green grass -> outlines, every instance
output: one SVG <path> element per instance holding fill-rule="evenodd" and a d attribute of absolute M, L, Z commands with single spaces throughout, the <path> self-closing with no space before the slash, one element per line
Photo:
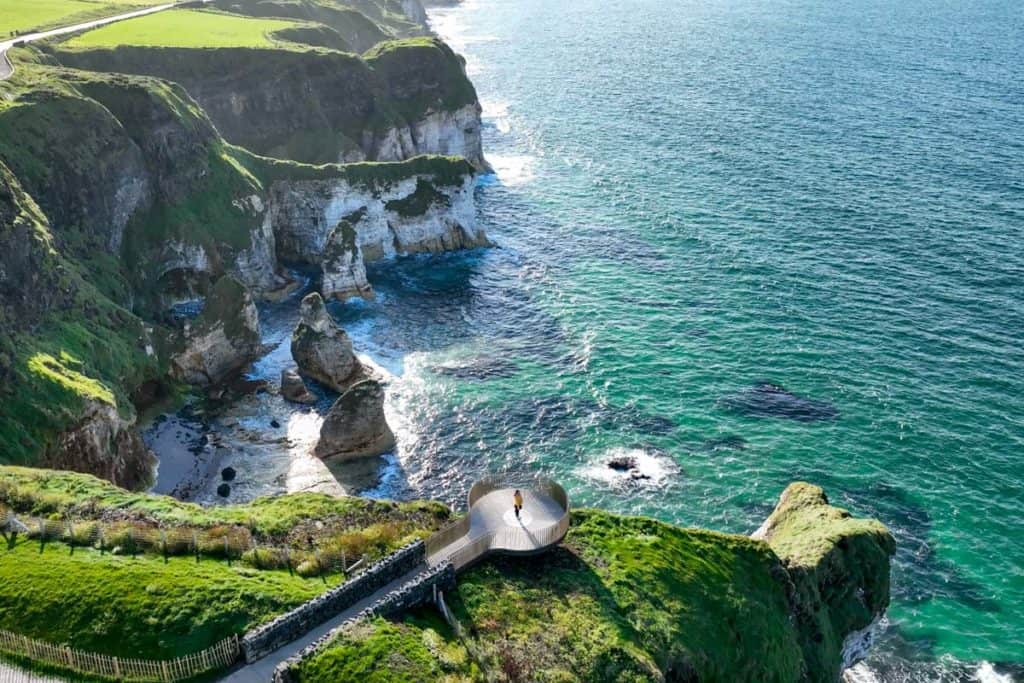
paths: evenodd
<path fill-rule="evenodd" d="M 162 558 L 159 553 L 119 554 L 22 536 L 0 539 L 0 628 L 43 640 L 112 655 L 162 659 L 196 651 L 267 620 L 316 595 L 342 580 L 340 574 L 305 579 L 297 573 L 218 559 L 183 557 Z M 240 524 L 251 529 L 265 548 L 268 544 L 304 547 L 311 535 L 325 552 L 334 544 L 359 542 L 359 553 L 371 561 L 433 531 L 448 521 L 450 513 L 443 504 L 426 502 L 395 503 L 356 498 L 339 498 L 318 494 L 299 494 L 260 499 L 248 504 L 205 508 L 166 497 L 125 491 L 90 475 L 14 467 L 0 467 L 0 516 L 11 510 L 22 516 L 34 515 L 79 520 L 76 529 L 90 526 L 81 520 L 99 520 L 108 527 L 129 520 L 161 525 L 162 529 L 204 528 Z"/>
<path fill-rule="evenodd" d="M 418 501 L 397 503 L 352 497 L 339 498 L 322 494 L 307 493 L 260 498 L 248 504 L 208 507 L 182 502 L 168 496 L 129 492 L 93 476 L 71 472 L 19 467 L 0 467 L 0 503 L 19 513 L 53 517 L 127 519 L 146 521 L 166 526 L 209 527 L 228 524 L 245 525 L 262 538 L 269 540 L 286 540 L 297 526 L 319 522 L 324 526 L 342 528 L 365 528 L 384 522 L 401 522 L 407 534 L 422 535 L 448 522 L 449 509 L 440 503 Z M 392 542 L 395 548 L 411 538 L 406 535 Z"/>
<path fill-rule="evenodd" d="M 70 47 L 116 47 L 122 45 L 160 47 L 184 47 L 195 48 L 218 47 L 273 47 L 280 44 L 269 35 L 274 32 L 299 27 L 295 22 L 272 19 L 253 18 L 214 11 L 175 9 L 108 25 L 79 35 L 68 42 Z"/>
<path fill-rule="evenodd" d="M 429 609 L 417 609 L 398 622 L 378 618 L 347 631 L 328 648 L 303 662 L 298 681 L 359 681 L 367 683 L 469 683 L 483 680 L 480 670 L 437 612 Z"/>
<path fill-rule="evenodd" d="M 166 659 L 203 649 L 222 639 L 270 619 L 322 592 L 328 586 L 319 579 L 305 579 L 280 571 L 259 571 L 237 564 L 233 568 L 222 562 L 175 558 L 117 556 L 79 547 L 72 554 L 66 545 L 19 539 L 14 545 L 0 544 L 0 628 L 28 636 L 81 649 L 118 656 Z"/>
<path fill-rule="evenodd" d="M 702 681 L 799 681 L 802 659 L 797 635 L 790 623 L 785 587 L 772 576 L 779 568 L 779 560 L 765 543 L 743 537 L 675 527 L 647 519 L 623 517 L 591 509 L 573 513 L 573 524 L 564 546 L 536 558 L 494 558 L 460 576 L 457 590 L 448 597 L 450 606 L 466 633 L 465 647 L 490 681 L 634 681 L 685 680 L 693 672 Z M 303 668 L 302 682 L 315 683 L 337 680 L 331 662 L 368 660 L 377 642 L 396 629 L 418 629 L 401 637 L 408 644 L 427 637 L 427 629 L 416 624 L 390 625 L 376 623 L 381 635 L 366 635 L 356 642 L 342 638 Z M 448 637 L 444 647 L 457 647 L 457 641 Z"/>
<path fill-rule="evenodd" d="M 22 33 L 74 24 L 127 12 L 149 6 L 163 4 L 169 0 L 4 0 L 0 5 L 0 39 L 6 39 L 9 33 L 15 31 Z"/>
<path fill-rule="evenodd" d="M 536 558 L 493 558 L 463 574 L 447 600 L 460 626 L 459 635 L 414 617 L 394 623 L 376 620 L 336 639 L 299 668 L 302 683 L 325 683 L 336 680 L 400 681 L 403 674 L 385 671 L 387 649 L 400 653 L 399 663 L 415 662 L 418 669 L 470 681 L 475 675 L 496 682 L 701 681 L 707 683 L 836 681 L 841 658 L 835 646 L 850 631 L 865 627 L 873 615 L 864 613 L 866 603 L 876 614 L 888 600 L 888 578 L 892 539 L 879 522 L 853 519 L 845 511 L 829 506 L 820 488 L 798 483 L 791 486 L 771 519 L 775 537 L 766 542 L 747 537 L 676 527 L 648 519 L 625 517 L 595 510 L 577 510 L 564 545 Z"/>

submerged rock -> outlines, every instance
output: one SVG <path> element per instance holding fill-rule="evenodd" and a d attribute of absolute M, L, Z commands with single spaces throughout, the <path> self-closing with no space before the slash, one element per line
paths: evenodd
<path fill-rule="evenodd" d="M 364 378 L 363 367 L 355 356 L 349 336 L 330 318 L 321 295 L 315 292 L 302 299 L 300 310 L 300 321 L 292 335 L 291 352 L 301 373 L 340 393 L 344 392 L 356 382 Z"/>
<path fill-rule="evenodd" d="M 235 469 L 231 467 L 224 467 L 221 472 L 222 480 L 225 482 L 230 482 L 235 479 L 237 474 Z"/>
<path fill-rule="evenodd" d="M 832 420 L 838 417 L 838 409 L 828 401 L 800 397 L 775 384 L 762 382 L 721 400 L 720 404 L 732 411 L 755 417 L 774 417 L 806 422 Z"/>
<path fill-rule="evenodd" d="M 171 363 L 172 375 L 188 383 L 203 386 L 219 384 L 242 369 L 258 356 L 261 346 L 258 312 L 250 294 L 238 279 L 226 275 L 218 281 L 207 298 L 204 308 L 193 324 L 186 327 L 183 334 L 182 350 L 173 356 Z"/>
<path fill-rule="evenodd" d="M 747 447 L 747 441 L 743 437 L 736 435 L 728 435 L 719 437 L 707 439 L 702 444 L 703 450 L 712 452 L 716 452 L 724 450 L 745 450 Z"/>
<path fill-rule="evenodd" d="M 287 368 L 282 370 L 281 377 L 281 396 L 285 399 L 292 402 L 304 404 L 310 404 L 316 402 L 316 397 L 310 392 L 296 368 Z"/>
<path fill-rule="evenodd" d="M 231 491 L 230 485 L 226 483 L 221 483 L 217 488 L 217 493 L 221 498 L 226 498 L 230 495 Z"/>
<path fill-rule="evenodd" d="M 321 429 L 320 438 L 315 451 L 320 458 L 349 459 L 379 455 L 392 451 L 396 443 L 394 435 L 387 422 L 384 412 L 384 389 L 382 384 L 375 380 L 366 380 L 356 384 L 339 397 L 326 416 Z"/>

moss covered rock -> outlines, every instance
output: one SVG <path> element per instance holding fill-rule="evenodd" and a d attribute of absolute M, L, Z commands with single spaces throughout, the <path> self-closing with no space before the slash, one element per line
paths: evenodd
<path fill-rule="evenodd" d="M 217 384 L 237 373 L 258 357 L 261 345 L 258 311 L 251 296 L 242 283 L 230 276 L 225 276 L 218 281 L 205 301 L 204 308 L 194 323 L 184 330 L 183 349 L 172 357 L 172 371 L 177 378 L 188 383 L 204 386 Z"/>
<path fill-rule="evenodd" d="M 847 511 L 830 505 L 822 488 L 798 481 L 784 491 L 775 510 L 754 536 L 767 541 L 782 561 L 792 582 L 791 599 L 797 629 L 807 665 L 808 681 L 836 681 L 844 665 L 850 665 L 849 657 L 844 658 L 844 642 L 852 634 L 866 628 L 887 609 L 890 598 L 890 560 L 895 551 L 895 541 L 885 526 L 876 520 L 855 518 Z"/>

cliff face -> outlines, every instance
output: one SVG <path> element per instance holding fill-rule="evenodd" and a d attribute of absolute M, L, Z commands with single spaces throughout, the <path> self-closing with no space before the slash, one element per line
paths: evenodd
<path fill-rule="evenodd" d="M 312 163 L 403 160 L 421 154 L 461 155 L 481 170 L 485 165 L 481 147 L 480 110 L 475 91 L 465 74 L 462 60 L 443 42 L 429 37 L 380 43 L 362 57 L 341 52 L 235 48 L 204 49 L 121 47 L 114 49 L 57 49 L 55 56 L 63 63 L 77 68 L 158 76 L 181 84 L 204 109 L 226 140 L 260 154 Z"/>
<path fill-rule="evenodd" d="M 45 464 L 78 471 L 97 473 L 121 485 L 135 487 L 148 482 L 154 460 L 132 428 L 136 413 L 127 398 L 127 390 L 159 374 L 160 368 L 150 331 L 133 315 L 107 298 L 90 282 L 88 269 L 59 251 L 59 240 L 49 221 L 4 163 L 0 162 L 0 452 L 4 462 Z"/>
<path fill-rule="evenodd" d="M 278 181 L 271 186 L 270 209 L 280 259 L 286 262 L 319 266 L 324 273 L 323 292 L 325 297 L 369 296 L 371 289 L 366 279 L 364 262 L 396 255 L 486 246 L 488 241 L 483 231 L 476 226 L 473 199 L 474 176 L 469 165 L 460 160 L 424 159 L 410 164 L 408 175 L 385 178 L 371 183 L 351 176 L 307 181 Z"/>
<path fill-rule="evenodd" d="M 0 462 L 39 463 L 93 472 L 130 487 L 143 484 L 153 461 L 134 434 L 135 409 L 129 398 L 140 385 L 173 378 L 201 385 L 219 381 L 251 359 L 260 345 L 252 297 L 270 295 L 287 283 L 280 274 L 278 236 L 288 242 L 283 254 L 324 267 L 329 293 L 368 291 L 361 249 L 380 255 L 475 245 L 485 240 L 472 224 L 472 168 L 466 161 L 427 157 L 398 163 L 314 167 L 262 158 L 225 143 L 197 103 L 178 86 L 152 78 L 83 72 L 26 64 L 0 86 L 0 206 L 0 380 Z M 209 323 L 199 320 L 182 339 L 165 324 L 172 304 L 203 301 L 225 280 L 236 283 L 235 310 Z M 344 216 L 362 209 L 371 218 L 342 225 Z M 229 333 L 233 320 L 242 320 L 239 335 Z"/>

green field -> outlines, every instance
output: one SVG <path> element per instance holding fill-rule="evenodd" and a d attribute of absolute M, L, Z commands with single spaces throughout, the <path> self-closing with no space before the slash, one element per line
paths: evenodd
<path fill-rule="evenodd" d="M 0 628 L 54 643 L 65 643 L 83 650 L 119 656 L 165 659 L 194 652 L 276 616 L 324 591 L 331 583 L 291 575 L 286 571 L 261 571 L 237 563 L 231 568 L 224 562 L 174 558 L 116 556 L 91 549 L 77 548 L 72 555 L 67 545 L 49 542 L 42 551 L 38 541 L 19 538 L 13 545 L 3 544 L 0 556 Z"/>
<path fill-rule="evenodd" d="M 57 27 L 119 14 L 148 6 L 162 4 L 169 0 L 3 0 L 0 4 L 0 40 L 9 37 L 12 32 L 24 33 L 37 30 Z"/>
<path fill-rule="evenodd" d="M 112 24 L 85 33 L 72 39 L 67 45 L 75 47 L 116 47 L 121 45 L 167 47 L 269 47 L 279 45 L 268 35 L 275 31 L 301 26 L 293 22 L 279 20 L 251 18 L 205 10 L 171 10 Z"/>

